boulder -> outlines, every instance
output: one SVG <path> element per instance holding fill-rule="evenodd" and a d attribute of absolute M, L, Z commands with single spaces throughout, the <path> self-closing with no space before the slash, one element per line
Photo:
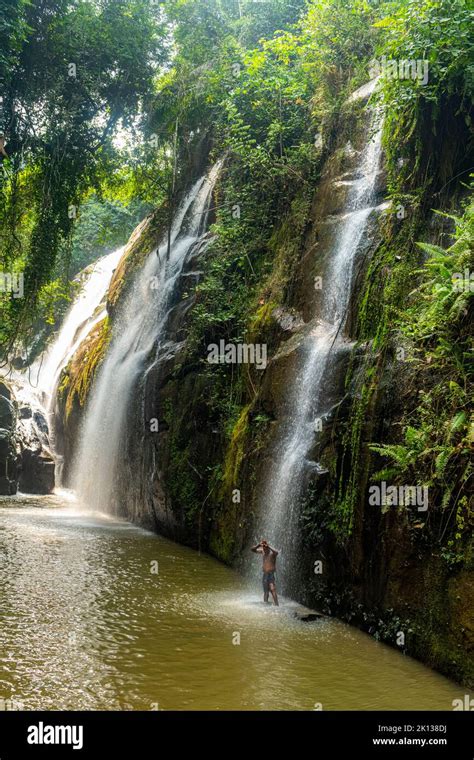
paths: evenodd
<path fill-rule="evenodd" d="M 0 472 L 3 472 L 3 468 L 1 467 L 1 463 L 5 461 L 9 457 L 11 450 L 11 432 L 6 429 L 0 428 Z"/>
<path fill-rule="evenodd" d="M 24 403 L 20 410 L 16 433 L 18 460 L 18 487 L 21 492 L 42 495 L 52 493 L 55 483 L 55 463 L 49 449 L 49 432 L 47 420 L 42 410 Z"/>
<path fill-rule="evenodd" d="M 26 493 L 38 494 L 42 495 L 52 493 L 55 483 L 55 464 L 53 460 L 43 452 L 38 452 L 37 450 L 23 449 L 20 460 L 18 487 L 21 492 Z"/>
<path fill-rule="evenodd" d="M 42 409 L 23 401 L 17 402 L 10 384 L 2 378 L 0 382 L 0 495 L 14 495 L 18 489 L 26 493 L 45 494 L 51 493 L 54 488 L 54 478 L 55 464 L 49 450 L 49 433 L 47 419 Z"/>
<path fill-rule="evenodd" d="M 12 495 L 16 493 L 16 455 L 14 442 L 13 429 L 0 428 L 0 495 Z"/>
<path fill-rule="evenodd" d="M 7 477 L 3 476 L 0 479 L 0 496 L 8 496 L 15 495 L 17 491 L 17 485 L 16 480 L 12 480 Z"/>
<path fill-rule="evenodd" d="M 0 427 L 10 430 L 14 429 L 15 419 L 15 409 L 13 403 L 6 397 L 0 395 Z"/>
<path fill-rule="evenodd" d="M 303 622 L 312 622 L 324 619 L 324 615 L 314 610 L 307 608 L 303 606 L 298 606 L 292 613 L 293 617 Z"/>
<path fill-rule="evenodd" d="M 34 410 L 33 415 L 33 420 L 38 431 L 47 437 L 49 434 L 49 430 L 47 421 L 45 416 L 42 412 L 38 410 Z"/>
<path fill-rule="evenodd" d="M 12 396 L 12 393 L 9 385 L 2 379 L 0 379 L 0 397 L 3 397 L 9 399 L 7 400 L 11 400 Z"/>

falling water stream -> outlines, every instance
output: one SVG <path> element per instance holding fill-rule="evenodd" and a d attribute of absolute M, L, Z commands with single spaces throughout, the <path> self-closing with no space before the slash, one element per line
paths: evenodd
<path fill-rule="evenodd" d="M 105 307 L 103 303 L 114 271 L 120 260 L 124 249 L 122 247 L 99 259 L 89 267 L 79 292 L 66 315 L 55 339 L 48 350 L 32 368 L 31 375 L 36 375 L 36 383 L 49 408 L 61 372 L 75 353 L 84 339 L 98 322 L 105 316 Z"/>
<path fill-rule="evenodd" d="M 10 369 L 9 376 L 15 388 L 15 395 L 18 402 L 29 404 L 33 409 L 44 414 L 48 421 L 50 447 L 54 452 L 54 412 L 56 393 L 61 373 L 86 337 L 94 327 L 105 315 L 105 299 L 113 273 L 124 251 L 122 247 L 100 258 L 81 274 L 78 292 L 65 316 L 57 333 L 46 349 L 33 364 L 22 370 Z"/>
<path fill-rule="evenodd" d="M 279 608 L 262 604 L 258 588 L 215 560 L 114 517 L 114 481 L 123 460 L 123 433 L 128 408 L 142 375 L 159 354 L 173 290 L 187 259 L 202 242 L 213 184 L 218 168 L 196 183 L 182 204 L 173 226 L 169 258 L 166 244 L 146 260 L 117 319 L 115 335 L 92 392 L 75 469 L 77 495 L 59 490 L 49 497 L 22 496 L 0 498 L 0 581 L 2 600 L 0 611 L 0 699 L 24 709 L 279 709 L 312 710 L 319 704 L 325 709 L 451 709 L 452 700 L 461 697 L 461 688 L 417 662 L 338 621 L 327 618 L 305 624 L 293 616 L 295 603 L 283 597 Z M 378 168 L 378 138 L 366 148 L 362 176 L 355 184 L 335 251 L 324 307 L 306 348 L 306 358 L 293 397 L 294 412 L 280 442 L 287 455 L 277 460 L 278 474 L 265 528 L 282 540 L 277 528 L 290 501 L 289 492 L 297 487 L 299 468 L 310 443 L 309 423 L 318 408 L 318 390 L 332 344 L 344 322 L 350 287 L 353 257 L 370 211 L 372 176 Z M 41 383 L 46 393 L 53 391 L 59 373 L 83 336 L 101 316 L 97 310 L 121 252 L 117 252 L 94 268 L 98 281 L 89 280 L 89 294 L 73 306 L 57 340 L 44 365 L 49 368 Z"/>
<path fill-rule="evenodd" d="M 219 169 L 218 163 L 209 174 L 196 182 L 181 204 L 172 226 L 169 252 L 167 240 L 150 255 L 135 281 L 124 306 L 114 325 L 115 334 L 94 386 L 81 433 L 81 439 L 74 469 L 73 486 L 82 502 L 104 512 L 115 512 L 114 489 L 117 483 L 117 471 L 126 458 L 125 437 L 129 407 L 137 393 L 143 393 L 143 382 L 151 357 L 155 357 L 161 348 L 162 332 L 167 320 L 170 308 L 170 300 L 185 263 L 206 232 L 206 220 L 212 191 Z"/>
<path fill-rule="evenodd" d="M 349 187 L 345 207 L 342 214 L 332 221 L 335 231 L 330 258 L 323 276 L 321 298 L 312 321 L 301 345 L 296 375 L 289 384 L 286 411 L 273 447 L 272 463 L 268 470 L 262 499 L 259 535 L 267 537 L 272 545 L 281 550 L 278 561 L 282 586 L 288 594 L 295 593 L 295 568 L 297 564 L 299 501 L 302 489 L 304 470 L 309 467 L 320 468 L 319 462 L 308 462 L 308 453 L 315 440 L 316 421 L 321 419 L 325 411 L 322 405 L 322 389 L 334 382 L 331 376 L 332 362 L 335 352 L 346 339 L 344 331 L 351 294 L 355 260 L 367 229 L 368 221 L 375 208 L 376 187 L 381 155 L 381 127 L 379 114 L 374 114 L 371 133 L 360 157 L 356 178 L 345 183 Z"/>

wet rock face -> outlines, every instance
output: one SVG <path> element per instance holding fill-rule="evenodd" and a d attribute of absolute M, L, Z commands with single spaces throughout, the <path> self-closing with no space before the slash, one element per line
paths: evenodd
<path fill-rule="evenodd" d="M 55 467 L 53 458 L 49 450 L 49 434 L 47 421 L 42 411 L 24 403 L 18 408 L 11 386 L 4 380 L 0 380 L 0 495 L 15 495 L 19 490 L 25 493 L 42 494 L 52 493 L 55 483 L 54 473 Z"/>
<path fill-rule="evenodd" d="M 26 448 L 22 451 L 18 485 L 20 491 L 24 493 L 43 494 L 48 494 L 53 491 L 55 483 L 55 465 L 53 460 L 43 453 Z"/>
<path fill-rule="evenodd" d="M 3 396 L 0 396 L 0 427 L 5 429 L 12 430 L 15 424 L 15 409 L 13 403 L 7 398 Z"/>
<path fill-rule="evenodd" d="M 49 449 L 49 431 L 47 421 L 42 411 L 26 404 L 21 407 L 16 433 L 17 443 L 17 450 L 18 488 L 21 492 L 44 495 L 52 492 L 55 485 L 55 463 Z"/>
<path fill-rule="evenodd" d="M 0 383 L 0 495 L 14 495 L 17 490 L 17 478 L 16 461 L 15 438 L 16 414 L 11 388 L 5 381 L 1 380 Z"/>

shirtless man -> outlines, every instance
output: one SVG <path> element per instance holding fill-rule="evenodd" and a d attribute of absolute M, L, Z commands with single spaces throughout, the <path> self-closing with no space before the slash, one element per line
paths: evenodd
<path fill-rule="evenodd" d="M 276 589 L 275 582 L 276 558 L 278 554 L 278 551 L 269 546 L 268 542 L 263 539 L 258 544 L 250 549 L 255 553 L 263 554 L 263 578 L 264 602 L 268 602 L 269 592 L 271 593 L 275 606 L 279 605 Z"/>

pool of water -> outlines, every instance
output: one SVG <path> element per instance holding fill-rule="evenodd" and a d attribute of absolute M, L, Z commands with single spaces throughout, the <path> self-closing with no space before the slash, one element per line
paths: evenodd
<path fill-rule="evenodd" d="M 452 699 L 463 697 L 464 689 L 417 662 L 333 618 L 306 624 L 291 617 L 292 603 L 284 598 L 279 608 L 263 604 L 260 586 L 253 586 L 214 559 L 123 522 L 79 510 L 65 493 L 49 497 L 0 497 L 0 659 L 0 698 L 27 709 L 39 709 L 314 710 L 320 703 L 324 710 L 452 709 Z"/>

